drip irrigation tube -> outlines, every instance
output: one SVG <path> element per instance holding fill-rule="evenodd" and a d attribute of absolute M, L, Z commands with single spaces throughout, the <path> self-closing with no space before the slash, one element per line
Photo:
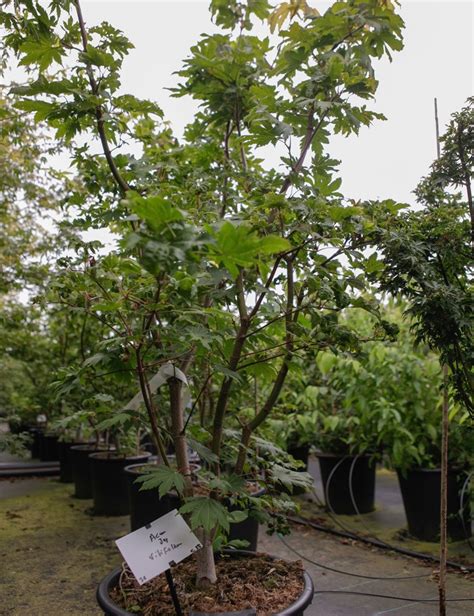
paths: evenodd
<path fill-rule="evenodd" d="M 283 544 L 292 552 L 300 558 L 318 567 L 336 573 L 353 577 L 372 580 L 409 580 L 428 577 L 432 574 L 423 574 L 404 576 L 375 576 L 363 574 L 359 574 L 335 568 L 315 561 L 306 556 L 294 548 L 280 535 L 277 536 Z"/>
<path fill-rule="evenodd" d="M 346 531 L 341 531 L 324 526 L 303 518 L 288 516 L 288 521 L 298 524 L 308 526 L 314 529 L 325 533 L 344 538 L 358 541 L 382 549 L 395 552 L 403 555 L 439 564 L 439 559 L 434 556 L 385 543 L 376 539 L 372 539 L 358 535 L 354 533 Z M 474 566 L 468 565 L 464 565 L 451 561 L 447 561 L 448 566 L 465 572 L 474 573 Z"/>

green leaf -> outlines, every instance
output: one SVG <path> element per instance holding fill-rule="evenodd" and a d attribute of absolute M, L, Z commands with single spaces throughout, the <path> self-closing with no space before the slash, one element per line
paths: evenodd
<path fill-rule="evenodd" d="M 209 463 L 217 463 L 220 459 L 211 450 L 200 442 L 188 436 L 187 439 L 189 446 L 204 460 Z"/>
<path fill-rule="evenodd" d="M 185 514 L 190 514 L 190 523 L 193 530 L 202 527 L 206 532 L 210 532 L 216 527 L 222 527 L 227 533 L 229 530 L 229 525 L 228 512 L 222 504 L 212 498 L 204 497 L 194 497 L 187 500 L 185 504 L 180 509 L 180 513 Z"/>
<path fill-rule="evenodd" d="M 282 484 L 287 488 L 291 490 L 295 487 L 299 487 L 308 490 L 312 488 L 313 484 L 313 478 L 309 473 L 302 471 L 294 471 L 281 465 L 275 464 L 271 468 L 271 477 L 273 482 Z"/>
<path fill-rule="evenodd" d="M 159 496 L 162 498 L 169 492 L 174 489 L 180 494 L 184 493 L 185 481 L 183 475 L 178 471 L 165 465 L 157 465 L 153 468 L 147 468 L 145 474 L 139 477 L 135 481 L 135 483 L 143 483 L 139 490 L 146 490 L 158 488 Z"/>
<path fill-rule="evenodd" d="M 239 523 L 247 519 L 248 517 L 248 512 L 246 511 L 241 511 L 235 510 L 237 511 L 232 511 L 228 512 L 228 518 L 230 523 Z"/>
<path fill-rule="evenodd" d="M 44 71 L 54 62 L 61 64 L 62 56 L 62 48 L 59 39 L 55 38 L 48 38 L 44 37 L 37 40 L 26 40 L 20 47 L 20 52 L 24 54 L 19 64 L 24 65 L 37 64 L 40 70 Z"/>
<path fill-rule="evenodd" d="M 139 217 L 147 222 L 150 226 L 156 230 L 160 230 L 166 225 L 172 222 L 181 220 L 184 218 L 182 213 L 170 203 L 162 197 L 156 196 L 146 198 L 137 196 L 131 199 L 125 200 L 125 205 L 128 205 Z"/>
<path fill-rule="evenodd" d="M 292 246 L 288 240 L 279 236 L 273 235 L 268 235 L 261 239 L 260 244 L 260 249 L 259 251 L 263 254 L 273 254 L 281 252 L 290 250 Z"/>
<path fill-rule="evenodd" d="M 220 228 L 216 235 L 217 243 L 215 251 L 220 260 L 234 278 L 238 275 L 239 267 L 250 267 L 258 262 L 258 255 L 271 254 L 291 249 L 291 244 L 285 239 L 274 235 L 270 235 L 263 237 L 259 237 L 256 232 L 246 225 L 235 225 L 227 220 Z"/>
<path fill-rule="evenodd" d="M 117 413 L 115 414 L 96 425 L 96 430 L 106 430 L 110 428 L 115 427 L 121 426 L 130 421 L 131 418 L 129 414 L 123 413 Z"/>
<path fill-rule="evenodd" d="M 55 105 L 44 101 L 38 100 L 34 100 L 27 99 L 16 102 L 14 105 L 17 109 L 30 112 L 35 112 L 35 120 L 40 121 L 45 120 L 51 112 L 55 109 Z"/>
<path fill-rule="evenodd" d="M 115 60 L 112 54 L 103 51 L 88 44 L 87 52 L 82 52 L 81 57 L 87 62 L 96 66 L 105 66 L 110 68 L 115 64 Z"/>
<path fill-rule="evenodd" d="M 329 352 L 320 352 L 317 357 L 316 362 L 319 369 L 323 375 L 328 374 L 337 363 L 337 357 L 333 353 Z"/>

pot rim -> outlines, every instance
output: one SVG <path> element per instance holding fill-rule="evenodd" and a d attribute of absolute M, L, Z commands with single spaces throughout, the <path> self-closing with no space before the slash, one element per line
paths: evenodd
<path fill-rule="evenodd" d="M 352 454 L 346 453 L 348 454 L 338 454 L 326 452 L 319 450 L 315 450 L 314 455 L 319 458 L 338 458 L 340 459 L 345 458 L 349 459 L 360 458 L 371 458 L 375 453 Z"/>
<path fill-rule="evenodd" d="M 415 467 L 411 467 L 413 468 L 406 469 L 406 473 L 416 472 L 419 473 L 437 473 L 437 474 L 441 473 L 441 468 L 437 467 L 438 468 Z M 454 468 L 450 467 L 452 468 L 448 468 L 448 474 L 461 474 L 468 473 L 470 469 L 459 467 Z M 398 474 L 404 475 L 400 468 L 396 468 L 397 475 Z"/>
<path fill-rule="evenodd" d="M 156 463 L 156 460 L 151 460 L 149 459 L 143 462 L 131 464 L 124 468 L 124 472 L 128 474 L 135 475 L 139 476 L 146 473 L 139 473 L 137 469 L 147 466 L 159 466 L 161 465 Z M 202 468 L 198 463 L 190 462 L 189 465 L 192 472 L 193 470 L 196 472 Z"/>
<path fill-rule="evenodd" d="M 89 454 L 89 458 L 95 461 L 121 462 L 130 460 L 131 461 L 135 460 L 145 462 L 153 455 L 149 452 L 141 452 L 140 454 L 128 455 L 119 455 L 114 451 L 106 450 L 104 451 L 98 451 L 94 453 Z M 115 454 L 111 456 L 107 455 L 107 458 L 101 455 L 105 453 L 110 454 L 108 453 Z"/>
<path fill-rule="evenodd" d="M 97 453 L 107 451 L 111 451 L 105 447 L 97 446 L 95 444 L 91 443 L 90 444 L 86 443 L 82 443 L 82 444 L 73 445 L 70 449 L 84 451 L 90 450 L 93 453 Z"/>
<path fill-rule="evenodd" d="M 122 571 L 121 566 L 110 573 L 99 583 L 96 593 L 96 598 L 99 605 L 106 614 L 112 616 L 133 616 L 131 613 L 121 608 L 112 601 L 109 595 L 109 590 L 118 579 Z M 300 595 L 295 601 L 282 611 L 271 616 L 292 616 L 303 612 L 312 603 L 314 592 L 314 585 L 312 579 L 307 572 L 303 570 L 304 587 Z M 229 555 L 242 555 L 254 557 L 264 553 L 253 552 L 246 550 L 223 550 L 222 554 Z M 275 556 L 264 554 L 276 560 L 285 560 Z M 236 612 L 225 612 L 230 616 Z"/>

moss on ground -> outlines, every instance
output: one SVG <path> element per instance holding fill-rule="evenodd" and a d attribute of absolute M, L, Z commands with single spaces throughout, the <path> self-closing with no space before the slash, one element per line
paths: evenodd
<path fill-rule="evenodd" d="M 15 616 L 97 616 L 102 613 L 95 602 L 95 593 L 98 582 L 113 568 L 120 564 L 121 557 L 113 541 L 128 532 L 128 517 L 109 518 L 91 516 L 89 511 L 93 501 L 73 499 L 73 486 L 59 483 L 56 479 L 42 479 L 40 488 L 22 496 L 0 499 L 0 557 L 2 562 L 0 580 L 0 614 Z M 0 497 L 3 492 L 0 484 Z"/>

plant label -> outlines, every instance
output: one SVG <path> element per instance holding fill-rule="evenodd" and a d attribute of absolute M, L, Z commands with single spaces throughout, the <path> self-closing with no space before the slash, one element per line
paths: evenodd
<path fill-rule="evenodd" d="M 139 584 L 141 585 L 165 571 L 172 565 L 181 561 L 194 552 L 200 550 L 202 546 L 181 515 L 175 509 L 154 521 L 150 524 L 135 531 L 117 540 L 116 544 L 122 555 Z"/>

